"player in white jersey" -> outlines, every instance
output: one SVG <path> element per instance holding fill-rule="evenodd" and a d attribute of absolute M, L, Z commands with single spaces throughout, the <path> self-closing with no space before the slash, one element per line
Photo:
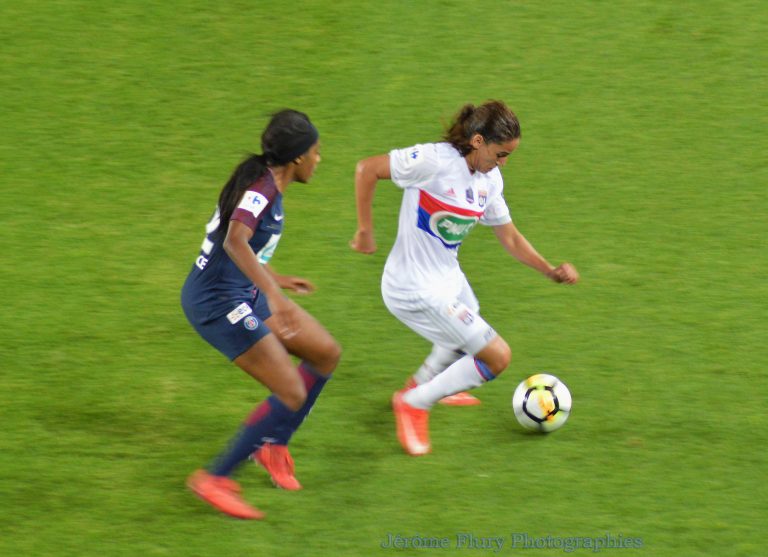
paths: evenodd
<path fill-rule="evenodd" d="M 464 391 L 480 386 L 499 375 L 510 363 L 511 351 L 508 345 L 479 314 L 479 304 L 458 262 L 457 253 L 463 240 L 477 223 L 493 227 L 499 241 L 509 254 L 556 282 L 572 284 L 579 280 L 577 270 L 568 262 L 555 267 L 539 254 L 514 225 L 503 195 L 503 181 L 500 169 L 520 143 L 520 126 L 517 117 L 501 101 L 490 101 L 480 106 L 464 105 L 441 143 L 422 144 L 365 159 L 358 163 L 355 181 L 358 217 L 358 229 L 351 243 L 352 248 L 363 253 L 372 253 L 376 250 L 372 219 L 372 204 L 377 180 L 390 179 L 404 190 L 397 237 L 386 263 L 382 280 L 382 293 L 386 306 L 399 320 L 433 344 L 432 352 L 402 390 L 393 395 L 393 404 L 400 443 L 410 455 L 423 455 L 431 450 L 428 428 L 429 411 L 436 402 L 460 395 L 459 403 L 469 404 L 479 402 Z"/>

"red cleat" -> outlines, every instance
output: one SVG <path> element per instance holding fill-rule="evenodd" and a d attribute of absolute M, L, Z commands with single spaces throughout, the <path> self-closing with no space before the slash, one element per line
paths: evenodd
<path fill-rule="evenodd" d="M 215 476 L 203 470 L 198 470 L 191 475 L 187 482 L 188 487 L 200 498 L 222 512 L 236 518 L 257 520 L 265 517 L 264 513 L 246 503 L 241 497 L 239 484 L 230 478 L 222 476 Z"/>
<path fill-rule="evenodd" d="M 439 404 L 450 406 L 472 406 L 481 404 L 481 400 L 467 392 L 460 392 L 455 394 L 447 396 L 438 401 Z"/>
<path fill-rule="evenodd" d="M 292 458 L 288 451 L 288 446 L 266 443 L 253 454 L 252 458 L 268 471 L 271 477 L 273 484 L 277 487 L 287 490 L 299 490 L 303 488 L 294 475 L 294 463 Z"/>
<path fill-rule="evenodd" d="M 461 392 L 447 396 L 438 401 L 438 403 L 449 406 L 469 406 L 478 405 L 482 403 L 480 399 L 467 392 Z M 414 378 L 410 377 L 406 382 L 405 389 L 408 390 L 416 387 L 417 385 Z"/>
<path fill-rule="evenodd" d="M 392 399 L 393 408 L 396 420 L 397 434 L 399 442 L 406 452 L 414 457 L 429 453 L 431 449 L 428 426 L 429 416 L 429 411 L 412 407 L 403 400 L 403 396 L 407 389 L 395 392 Z"/>

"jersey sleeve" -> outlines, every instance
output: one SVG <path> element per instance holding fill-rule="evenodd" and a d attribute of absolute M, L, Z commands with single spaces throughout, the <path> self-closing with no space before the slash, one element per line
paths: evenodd
<path fill-rule="evenodd" d="M 420 144 L 408 148 L 392 150 L 389 154 L 392 181 L 401 188 L 417 187 L 436 173 L 438 166 L 438 154 L 435 144 Z"/>
<path fill-rule="evenodd" d="M 231 220 L 235 220 L 241 222 L 253 230 L 255 230 L 263 214 L 268 214 L 268 208 L 274 198 L 276 190 L 265 181 L 260 180 L 246 190 L 238 205 L 232 214 Z"/>
<path fill-rule="evenodd" d="M 489 226 L 497 226 L 512 222 L 511 213 L 504 199 L 503 195 L 499 195 L 489 205 L 484 212 L 480 220 L 481 224 Z"/>
<path fill-rule="evenodd" d="M 487 226 L 497 226 L 512 222 L 511 214 L 503 195 L 503 182 L 499 172 L 498 179 L 493 189 L 493 194 L 480 220 L 480 223 Z"/>

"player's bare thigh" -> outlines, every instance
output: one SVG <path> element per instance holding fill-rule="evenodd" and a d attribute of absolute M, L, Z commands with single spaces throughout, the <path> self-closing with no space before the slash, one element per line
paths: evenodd
<path fill-rule="evenodd" d="M 298 333 L 287 338 L 275 332 L 276 336 L 290 354 L 307 361 L 321 374 L 328 375 L 337 367 L 341 354 L 341 347 L 327 330 L 310 314 L 300 306 L 296 305 L 296 314 Z M 271 328 L 273 318 L 269 317 L 265 322 Z"/>
<path fill-rule="evenodd" d="M 306 389 L 303 381 L 288 353 L 275 334 L 271 333 L 263 337 L 246 351 L 233 360 L 235 364 L 264 385 L 271 391 L 287 406 L 293 410 L 298 410 L 303 404 L 306 398 Z"/>

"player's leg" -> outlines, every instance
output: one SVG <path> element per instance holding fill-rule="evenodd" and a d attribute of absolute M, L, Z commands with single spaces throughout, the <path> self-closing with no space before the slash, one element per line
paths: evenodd
<path fill-rule="evenodd" d="M 463 352 L 451 349 L 435 344 L 430 353 L 425 360 L 413 375 L 408 378 L 405 384 L 406 389 L 414 388 L 419 385 L 427 382 L 446 369 L 452 364 L 465 355 Z M 459 392 L 443 398 L 438 403 L 449 406 L 468 406 L 477 405 L 481 403 L 479 399 L 467 392 Z"/>
<path fill-rule="evenodd" d="M 428 433 L 428 412 L 437 401 L 447 396 L 480 386 L 502 372 L 509 364 L 511 353 L 508 346 L 482 318 L 465 304 L 459 301 L 448 303 L 438 301 L 407 312 L 400 311 L 396 314 L 404 323 L 429 340 L 460 350 L 467 354 L 452 364 L 444 371 L 418 387 L 394 393 L 393 401 L 398 427 L 398 436 L 405 450 L 412 455 L 425 454 L 431 450 Z"/>
<path fill-rule="evenodd" d="M 190 477 L 188 484 L 196 494 L 223 512 L 239 518 L 263 518 L 263 513 L 249 506 L 239 495 L 239 486 L 230 476 L 251 454 L 269 438 L 270 433 L 295 417 L 297 410 L 301 408 L 306 398 L 306 390 L 287 352 L 280 342 L 262 323 L 258 323 L 260 334 L 266 334 L 243 353 L 234 358 L 233 362 L 272 391 L 272 395 L 258 406 L 247 418 L 238 433 L 232 440 L 226 450 L 219 455 L 208 470 L 200 470 Z"/>
<path fill-rule="evenodd" d="M 431 352 L 413 375 L 409 379 L 409 386 L 413 387 L 427 382 L 443 371 L 449 366 L 463 356 L 462 352 L 446 348 L 437 344 L 434 344 Z"/>
<path fill-rule="evenodd" d="M 507 343 L 499 336 L 495 334 L 488 343 L 474 354 L 469 354 L 461 358 L 430 381 L 407 392 L 404 397 L 405 402 L 416 408 L 428 410 L 438 401 L 445 397 L 455 393 L 479 387 L 493 379 L 506 369 L 511 359 L 511 351 Z"/>
<path fill-rule="evenodd" d="M 448 348 L 435 344 L 431 353 L 413 376 L 406 382 L 406 388 L 411 388 L 429 381 L 465 355 L 463 351 Z M 461 391 L 444 397 L 437 402 L 449 406 L 471 406 L 481 404 L 480 399 L 465 391 Z M 463 303 L 475 314 L 479 314 L 479 303 L 468 281 L 465 278 L 458 300 Z"/>
<path fill-rule="evenodd" d="M 315 372 L 321 375 L 328 376 L 332 373 L 338 364 L 341 354 L 341 348 L 331 334 L 310 314 L 296 304 L 295 311 L 298 333 L 288 338 L 276 333 L 277 337 L 289 353 L 298 357 L 312 367 Z M 265 322 L 269 326 L 272 320 L 270 316 Z"/>
<path fill-rule="evenodd" d="M 338 363 L 341 355 L 341 347 L 318 321 L 302 308 L 296 305 L 295 311 L 298 332 L 288 338 L 277 334 L 278 338 L 288 352 L 301 359 L 298 369 L 299 376 L 303 383 L 306 393 L 305 401 L 292 418 L 281 423 L 270 435 L 268 442 L 264 443 L 253 455 L 253 459 L 264 467 L 269 473 L 275 485 L 284 489 L 293 490 L 301 489 L 301 485 L 295 477 L 293 460 L 287 448 L 290 439 L 306 418 Z M 267 317 L 266 324 L 270 324 L 271 318 Z"/>
<path fill-rule="evenodd" d="M 294 418 L 306 399 L 306 390 L 289 356 L 275 335 L 270 333 L 234 360 L 235 364 L 267 387 L 273 393 L 252 411 L 246 419 L 240 432 L 232 442 L 228 450 L 221 454 L 210 469 L 212 473 L 219 476 L 228 476 L 259 447 L 272 439 L 273 432 Z"/>
<path fill-rule="evenodd" d="M 277 336 L 288 352 L 301 360 L 298 369 L 307 393 L 306 400 L 298 412 L 295 421 L 291 424 L 292 430 L 284 432 L 285 437 L 281 438 L 282 444 L 287 444 L 291 436 L 310 412 L 324 386 L 330 378 L 341 357 L 341 347 L 326 329 L 312 316 L 302 308 L 297 306 L 296 314 L 298 333 L 288 338 Z M 267 324 L 271 323 L 268 318 Z"/>

